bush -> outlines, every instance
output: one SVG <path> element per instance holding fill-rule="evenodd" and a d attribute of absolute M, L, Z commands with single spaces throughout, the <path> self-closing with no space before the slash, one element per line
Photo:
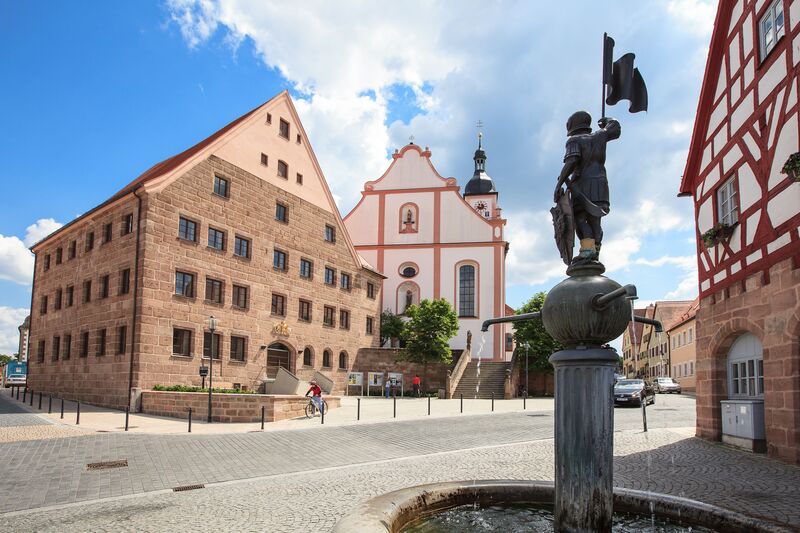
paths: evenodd
<path fill-rule="evenodd" d="M 203 388 L 195 386 L 178 385 L 166 386 L 157 384 L 153 386 L 152 390 L 157 391 L 184 392 L 208 392 L 208 388 Z M 231 389 L 213 388 L 212 393 L 233 394 L 256 394 L 256 392 L 249 390 Z"/>

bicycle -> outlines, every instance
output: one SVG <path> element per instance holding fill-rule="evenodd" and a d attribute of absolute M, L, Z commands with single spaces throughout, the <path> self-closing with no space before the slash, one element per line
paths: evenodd
<path fill-rule="evenodd" d="M 305 408 L 305 414 L 306 418 L 311 418 L 317 415 L 317 409 L 316 405 L 313 400 L 309 396 L 309 401 Z M 323 410 L 327 413 L 328 409 L 328 406 L 324 399 L 322 399 Z"/>

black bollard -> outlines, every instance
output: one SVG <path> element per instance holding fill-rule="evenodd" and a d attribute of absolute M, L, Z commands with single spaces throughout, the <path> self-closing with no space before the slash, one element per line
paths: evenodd
<path fill-rule="evenodd" d="M 22 402 L 23 404 L 26 403 L 27 391 L 27 386 L 26 386 L 23 391 L 23 395 Z"/>
<path fill-rule="evenodd" d="M 494 412 L 494 403 L 495 395 L 493 391 L 491 394 L 491 411 Z"/>
<path fill-rule="evenodd" d="M 33 406 L 34 392 L 35 391 L 31 390 L 29 404 L 31 407 Z"/>
<path fill-rule="evenodd" d="M 190 406 L 188 413 L 188 433 L 191 433 L 192 419 L 192 409 Z"/>
<path fill-rule="evenodd" d="M 360 403 L 361 399 L 359 397 L 357 400 L 357 421 L 360 421 Z"/>
<path fill-rule="evenodd" d="M 79 425 L 80 421 L 80 402 L 76 402 L 77 406 L 76 407 L 76 425 Z"/>
<path fill-rule="evenodd" d="M 51 414 L 52 412 L 52 395 L 49 395 L 48 406 L 48 414 Z"/>
<path fill-rule="evenodd" d="M 523 407 L 524 411 L 526 409 L 527 391 L 524 393 L 523 400 Z"/>
<path fill-rule="evenodd" d="M 428 410 L 427 414 L 430 415 L 431 411 L 431 398 L 432 397 L 428 396 L 428 404 L 427 408 Z"/>
<path fill-rule="evenodd" d="M 127 431 L 128 431 L 129 427 L 129 406 L 126 406 L 125 413 L 125 426 L 124 430 Z"/>
<path fill-rule="evenodd" d="M 60 418 L 63 419 L 64 417 L 64 400 L 62 397 L 61 401 L 61 405 Z"/>
<path fill-rule="evenodd" d="M 324 424 L 325 416 L 325 410 L 326 412 L 325 406 L 325 402 L 323 401 L 322 400 L 320 408 L 321 416 L 321 424 Z"/>
<path fill-rule="evenodd" d="M 39 410 L 41 411 L 42 407 L 42 393 L 40 392 L 39 394 L 38 409 Z"/>
<path fill-rule="evenodd" d="M 17 386 L 16 389 L 16 400 L 19 400 L 19 388 L 21 387 Z"/>
<path fill-rule="evenodd" d="M 460 411 L 463 415 L 463 392 L 460 396 Z"/>
<path fill-rule="evenodd" d="M 265 418 L 265 406 L 262 405 L 261 412 L 261 428 L 262 432 L 264 430 Z"/>
<path fill-rule="evenodd" d="M 397 395 L 393 396 L 393 418 L 396 418 L 396 396 Z"/>
<path fill-rule="evenodd" d="M 648 431 L 647 425 L 646 410 L 646 397 L 643 392 L 643 396 L 641 402 L 641 407 L 643 423 L 643 431 L 646 432 Z"/>
<path fill-rule="evenodd" d="M 11 397 L 13 398 L 14 396 L 14 387 L 13 385 L 9 387 Z"/>

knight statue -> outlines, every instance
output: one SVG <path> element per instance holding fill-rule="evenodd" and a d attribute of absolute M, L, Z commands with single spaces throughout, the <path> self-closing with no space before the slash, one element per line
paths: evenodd
<path fill-rule="evenodd" d="M 568 135 L 563 167 L 559 176 L 554 194 L 556 206 L 552 210 L 556 241 L 565 264 L 580 262 L 598 261 L 603 234 L 600 219 L 610 211 L 609 190 L 605 166 L 607 142 L 619 138 L 621 133 L 620 123 L 612 118 L 602 117 L 598 122 L 599 130 L 593 132 L 591 126 L 592 118 L 586 111 L 578 111 L 569 118 L 566 125 Z M 572 259 L 573 231 L 581 241 L 579 255 Z M 566 190 L 561 187 L 566 184 Z"/>

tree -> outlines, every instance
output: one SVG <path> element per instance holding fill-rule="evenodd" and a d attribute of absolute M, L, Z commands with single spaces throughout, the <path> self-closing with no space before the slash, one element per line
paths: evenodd
<path fill-rule="evenodd" d="M 406 310 L 406 315 L 411 319 L 404 324 L 403 337 L 405 341 L 405 347 L 401 359 L 423 365 L 423 375 L 426 374 L 428 362 L 439 362 L 450 363 L 452 359 L 452 353 L 448 341 L 457 334 L 459 328 L 457 315 L 448 301 L 443 299 L 435 300 L 424 299 L 417 305 L 411 305 Z"/>
<path fill-rule="evenodd" d="M 4 365 L 8 363 L 8 362 L 16 359 L 15 357 L 4 354 L 0 354 L 0 365 Z"/>
<path fill-rule="evenodd" d="M 380 320 L 380 333 L 381 347 L 388 341 L 392 339 L 401 337 L 404 329 L 404 324 L 401 318 L 387 309 L 381 313 Z"/>
<path fill-rule="evenodd" d="M 543 322 L 539 319 L 523 321 L 514 323 L 515 337 L 517 344 L 518 359 L 524 367 L 524 357 L 528 357 L 529 368 L 535 371 L 553 373 L 553 368 L 548 360 L 551 354 L 564 348 L 562 344 L 551 337 L 544 328 Z M 539 292 L 531 297 L 524 305 L 517 310 L 515 314 L 520 314 L 541 311 L 546 296 L 546 292 Z M 523 346 L 526 342 L 529 346 L 527 353 Z"/>

